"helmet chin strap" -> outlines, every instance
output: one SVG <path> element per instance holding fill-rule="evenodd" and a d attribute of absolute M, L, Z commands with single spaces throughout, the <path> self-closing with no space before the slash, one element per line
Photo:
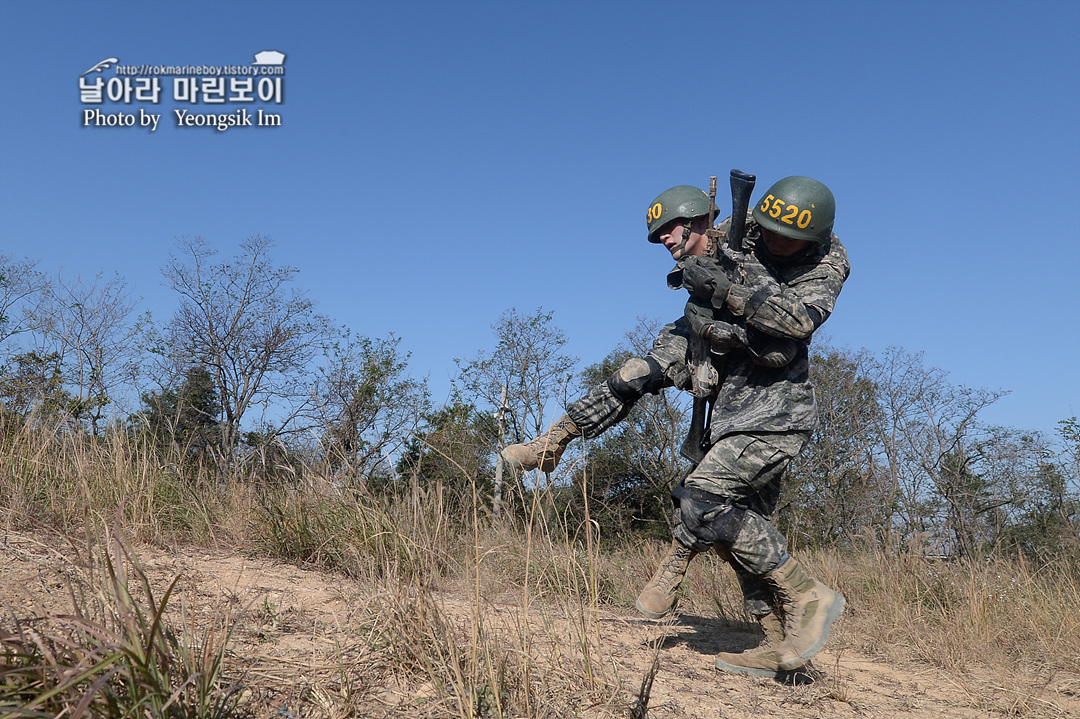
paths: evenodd
<path fill-rule="evenodd" d="M 691 234 L 692 219 L 688 219 L 683 226 L 682 242 L 671 252 L 673 259 L 680 260 L 684 259 L 685 248 Z M 676 253 L 679 253 L 679 257 L 675 257 Z"/>

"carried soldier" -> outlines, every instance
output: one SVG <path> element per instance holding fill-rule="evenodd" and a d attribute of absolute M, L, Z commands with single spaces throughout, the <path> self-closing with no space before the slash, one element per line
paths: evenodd
<path fill-rule="evenodd" d="M 816 179 L 795 176 L 776 181 L 747 214 L 736 205 L 733 216 L 712 228 L 714 206 L 709 195 L 695 186 L 676 186 L 659 195 L 647 209 L 648 241 L 664 245 L 678 264 L 668 277 L 669 286 L 689 290 L 684 316 L 663 328 L 645 358 L 629 358 L 612 376 L 566 407 L 566 414 L 536 440 L 506 447 L 502 456 L 517 469 L 552 471 L 574 437 L 594 438 L 624 418 L 639 398 L 671 386 L 694 393 L 696 411 L 711 401 L 711 412 L 695 411 L 695 425 L 684 451 L 697 463 L 672 492 L 674 536 L 670 551 L 637 600 L 638 611 L 653 619 L 669 614 L 691 559 L 712 548 L 732 566 L 738 578 L 747 612 L 760 623 L 766 638 L 759 647 L 739 653 L 720 653 L 714 664 L 723 671 L 772 677 L 803 667 L 822 647 L 846 602 L 840 594 L 810 576 L 787 551 L 787 541 L 770 521 L 776 511 L 785 470 L 806 445 L 818 419 L 809 373 L 808 347 L 813 334 L 830 315 L 850 269 L 845 249 L 832 231 L 836 205 L 831 191 Z M 737 183 L 748 195 L 754 178 L 733 170 L 733 196 Z"/>

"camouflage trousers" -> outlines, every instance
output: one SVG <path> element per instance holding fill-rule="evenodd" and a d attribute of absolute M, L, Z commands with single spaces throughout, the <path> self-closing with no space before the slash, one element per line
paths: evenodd
<path fill-rule="evenodd" d="M 769 613 L 773 600 L 772 591 L 761 577 L 776 567 L 786 556 L 786 540 L 770 521 L 775 512 L 780 496 L 782 477 L 791 460 L 801 452 L 810 437 L 808 432 L 754 433 L 728 435 L 713 444 L 704 458 L 673 492 L 675 537 L 680 543 L 700 552 L 714 548 L 735 570 L 742 588 L 747 611 L 755 616 Z"/>

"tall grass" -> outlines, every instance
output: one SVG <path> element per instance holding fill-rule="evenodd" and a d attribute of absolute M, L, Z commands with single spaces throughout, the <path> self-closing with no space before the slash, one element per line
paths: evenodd
<path fill-rule="evenodd" d="M 856 598 L 853 606 L 873 609 L 856 645 L 863 649 L 918 660 L 959 672 L 977 665 L 998 664 L 1034 670 L 1080 672 L 1080 575 L 1076 562 L 1063 559 L 1039 567 L 1019 556 L 944 562 L 907 554 L 891 555 L 873 550 L 839 556 L 832 552 L 825 560 L 840 585 Z"/>
<path fill-rule="evenodd" d="M 180 451 L 158 449 L 144 438 L 113 429 L 100 436 L 89 436 L 60 421 L 42 419 L 14 420 L 0 411 L 0 526 L 15 528 L 42 524 L 69 532 L 82 528 L 87 512 L 110 518 L 120 510 L 125 530 L 133 539 L 152 542 L 185 541 L 204 542 L 238 534 L 237 518 L 248 515 L 252 497 L 242 484 L 232 480 L 224 482 L 211 467 L 179 464 Z"/>
<path fill-rule="evenodd" d="M 441 509 L 439 498 L 423 495 L 412 501 L 386 501 L 369 493 L 362 487 L 344 487 L 314 471 L 289 486 L 265 487 L 258 492 L 256 513 L 248 519 L 253 545 L 267 555 L 335 570 L 354 577 L 397 577 L 402 579 L 445 574 L 460 563 L 462 553 L 451 535 L 450 520 Z"/>
<path fill-rule="evenodd" d="M 176 585 L 154 589 L 121 533 L 137 541 L 171 545 L 225 541 L 247 552 L 327 569 L 357 579 L 368 587 L 362 596 L 349 597 L 353 619 L 335 639 L 338 657 L 330 665 L 294 678 L 305 686 L 302 699 L 313 715 L 471 717 L 624 716 L 632 703 L 639 717 L 646 714 L 650 677 L 621 677 L 600 629 L 598 614 L 605 608 L 630 608 L 665 548 L 629 539 L 615 550 L 601 552 L 596 523 L 558 514 L 540 491 L 518 498 L 517 511 L 494 523 L 469 483 L 462 498 L 437 482 L 383 494 L 341 485 L 318 467 L 305 467 L 286 482 L 179 463 L 175 451 L 161 450 L 119 431 L 93 438 L 34 423 L 0 426 L 0 524 L 91 537 L 80 544 L 84 576 L 73 584 L 71 613 L 8 611 L 0 623 L 6 668 L 0 674 L 0 716 L 147 716 L 224 717 L 237 714 L 239 664 L 227 649 L 235 626 L 226 614 L 208 624 L 181 610 L 181 622 L 166 622 Z M 926 662 L 961 677 L 975 666 L 1007 676 L 1020 709 L 1049 676 L 1080 672 L 1080 561 L 1038 565 L 1014 556 L 950 563 L 868 547 L 800 553 L 812 572 L 846 594 L 849 607 L 831 645 L 898 660 Z M 681 608 L 701 615 L 746 621 L 733 573 L 714 556 L 703 556 L 691 568 Z M 408 688 L 398 705 L 374 700 L 387 685 Z M 96 517 L 116 517 L 109 529 Z"/>

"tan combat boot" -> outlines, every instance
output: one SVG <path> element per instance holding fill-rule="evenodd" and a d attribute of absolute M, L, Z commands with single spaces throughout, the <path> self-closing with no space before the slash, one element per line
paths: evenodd
<path fill-rule="evenodd" d="M 635 605 L 639 612 L 652 619 L 659 619 L 670 613 L 674 607 L 676 598 L 675 593 L 683 580 L 690 562 L 698 552 L 685 547 L 677 541 L 673 541 L 668 554 L 662 561 L 656 572 L 639 595 Z"/>
<path fill-rule="evenodd" d="M 784 617 L 784 638 L 777 648 L 777 663 L 780 670 L 789 671 L 801 668 L 819 651 L 828 639 L 831 625 L 843 612 L 846 602 L 842 595 L 809 576 L 794 558 L 789 557 L 781 566 L 764 575 L 764 579 L 773 587 L 777 600 Z"/>
<path fill-rule="evenodd" d="M 780 657 L 777 650 L 785 638 L 783 619 L 775 612 L 756 618 L 765 634 L 764 640 L 758 647 L 738 653 L 719 652 L 715 660 L 716 669 L 727 672 L 774 678 L 778 677 L 785 672 L 780 669 Z"/>
<path fill-rule="evenodd" d="M 510 445 L 502 450 L 501 455 L 515 470 L 524 471 L 540 468 L 543 472 L 551 472 L 556 468 L 565 449 L 573 438 L 580 437 L 582 433 L 564 413 L 543 435 L 529 442 Z"/>

